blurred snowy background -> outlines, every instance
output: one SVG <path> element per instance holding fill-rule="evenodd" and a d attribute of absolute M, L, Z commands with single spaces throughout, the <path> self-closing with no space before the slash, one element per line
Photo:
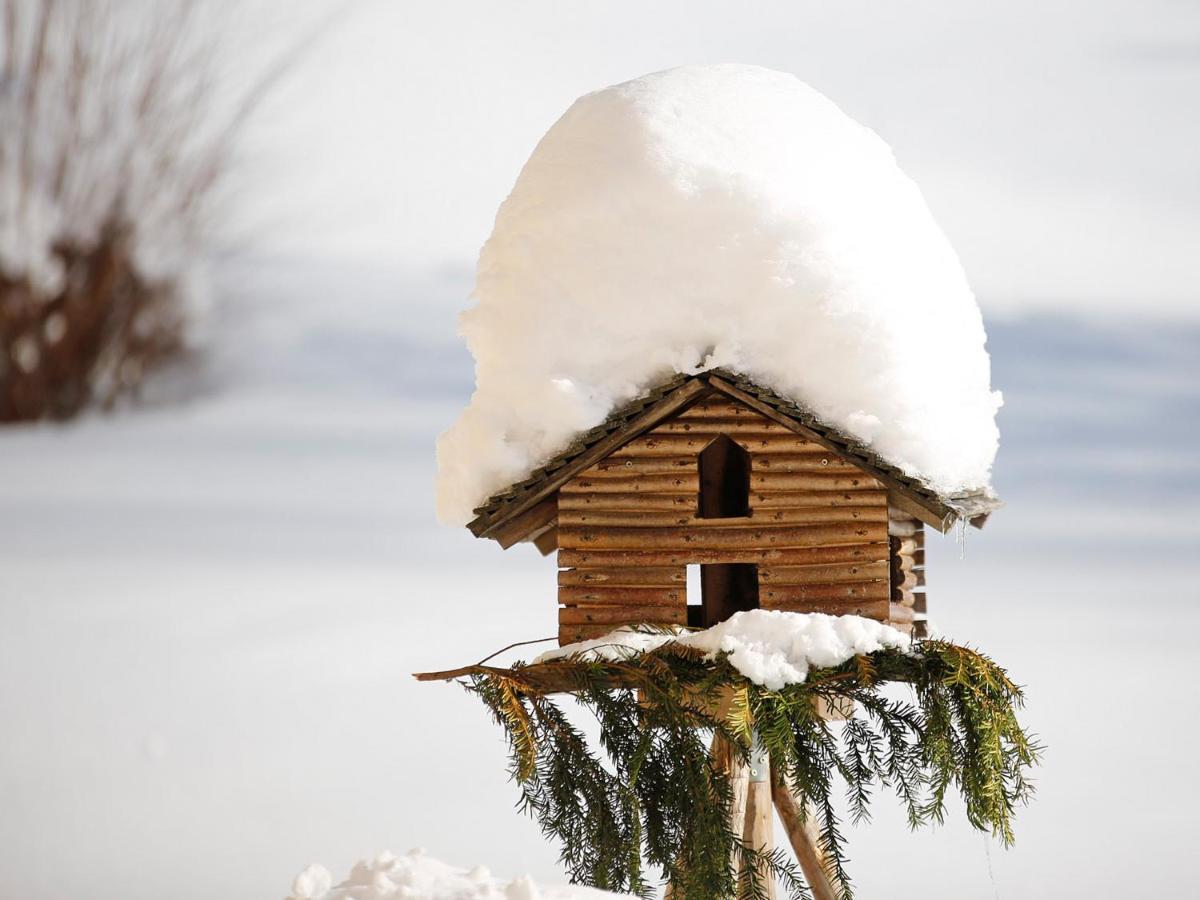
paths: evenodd
<path fill-rule="evenodd" d="M 552 564 L 527 547 L 506 553 L 433 520 L 433 441 L 470 396 L 472 365 L 455 334 L 455 315 L 468 304 L 474 255 L 533 143 L 579 93 L 683 62 L 750 61 L 799 74 L 889 141 L 959 250 L 987 317 L 996 386 L 1006 394 L 996 484 L 1009 505 L 983 531 L 932 543 L 931 612 L 945 634 L 984 646 L 1030 686 L 1029 723 L 1049 746 L 1037 802 L 1019 819 L 1018 846 L 1007 853 L 961 822 L 909 835 L 893 805 L 881 799 L 874 824 L 849 832 L 861 897 L 1021 898 L 1191 895 L 1197 687 L 1200 393 L 1200 172 L 1200 9 L 1178 2 L 822 4 L 818 3 L 542 3 L 365 3 L 339 8 L 319 42 L 270 97 L 248 134 L 232 218 L 217 244 L 203 384 L 178 398 L 59 425 L 5 427 L 0 444 L 0 899 L 282 897 L 293 874 L 317 859 L 339 873 L 371 850 L 423 845 L 445 860 L 558 882 L 554 849 L 513 809 L 501 738 L 476 702 L 449 686 L 415 684 L 408 673 L 472 661 L 511 641 L 554 633 Z M 280 6 L 273 27 L 302 27 Z M 240 14 L 226 16 L 228 28 L 254 27 Z"/>

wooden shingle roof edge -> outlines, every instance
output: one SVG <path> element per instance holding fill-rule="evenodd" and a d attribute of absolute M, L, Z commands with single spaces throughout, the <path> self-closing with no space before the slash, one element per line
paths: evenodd
<path fill-rule="evenodd" d="M 474 511 L 477 517 L 467 524 L 473 535 L 495 539 L 504 547 L 540 534 L 553 520 L 553 496 L 570 478 L 611 454 L 631 440 L 715 390 L 750 407 L 766 417 L 840 455 L 887 486 L 890 503 L 944 533 L 961 521 L 981 528 L 989 515 L 1003 504 L 995 495 L 982 491 L 948 495 L 940 493 L 878 456 L 861 442 L 820 420 L 806 408 L 741 374 L 725 369 L 711 369 L 694 375 L 678 374 L 612 412 L 601 424 L 578 435 L 570 445 L 521 480 L 493 496 Z"/>

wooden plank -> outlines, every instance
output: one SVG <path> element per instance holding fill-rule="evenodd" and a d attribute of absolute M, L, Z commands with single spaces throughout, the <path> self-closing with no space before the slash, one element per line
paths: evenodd
<path fill-rule="evenodd" d="M 785 434 L 789 432 L 777 423 L 760 416 L 723 419 L 713 418 L 687 418 L 682 416 L 660 424 L 649 433 L 656 435 L 677 434 L 689 434 L 713 437 L 723 434 L 731 436 L 744 434 L 756 436 L 765 435 Z"/>
<path fill-rule="evenodd" d="M 673 457 L 700 453 L 717 435 L 656 434 L 638 437 L 610 455 L 615 459 L 650 457 Z M 820 448 L 799 436 L 782 433 L 774 436 L 753 437 L 730 435 L 732 440 L 753 454 L 767 453 L 796 454 Z"/>
<path fill-rule="evenodd" d="M 698 496 L 696 492 L 684 494 L 658 493 L 623 493 L 594 492 L 590 493 L 559 493 L 559 511 L 589 509 L 620 510 L 682 510 L 688 512 L 695 511 L 698 505 Z"/>
<path fill-rule="evenodd" d="M 851 599 L 819 599 L 773 603 L 769 605 L 765 601 L 761 604 L 764 609 L 809 613 L 814 612 L 832 615 L 857 615 L 886 622 L 889 611 L 889 603 L 887 599 L 877 600 Z"/>
<path fill-rule="evenodd" d="M 613 527 L 560 525 L 559 530 L 559 545 L 563 548 L 585 548 L 639 550 L 719 549 L 723 550 L 813 547 L 827 545 L 882 542 L 886 536 L 886 525 L 879 523 L 855 523 L 773 526 L 756 523 L 748 526 L 691 528 Z"/>
<path fill-rule="evenodd" d="M 867 489 L 848 491 L 785 491 L 766 493 L 752 493 L 750 500 L 752 509 L 787 508 L 803 508 L 824 506 L 841 507 L 882 507 L 883 492 Z"/>
<path fill-rule="evenodd" d="M 751 472 L 751 491 L 758 493 L 766 493 L 778 491 L 794 492 L 811 490 L 824 492 L 839 491 L 870 490 L 877 491 L 882 486 L 875 478 L 860 472 L 849 473 L 767 472 Z"/>
<path fill-rule="evenodd" d="M 889 586 L 886 581 L 849 582 L 829 584 L 763 584 L 760 588 L 760 602 L 763 607 L 775 607 L 781 604 L 797 603 L 812 600 L 841 600 L 845 599 L 868 600 L 889 600 L 891 595 Z"/>
<path fill-rule="evenodd" d="M 560 626 L 558 636 L 560 646 L 585 640 L 589 640 L 605 636 L 614 630 L 616 626 L 604 624 L 573 624 Z"/>
<path fill-rule="evenodd" d="M 721 395 L 716 395 L 722 398 L 718 400 L 702 400 L 687 409 L 681 416 L 697 419 L 713 418 L 718 419 L 763 418 L 760 414 L 746 406 L 726 399 Z"/>
<path fill-rule="evenodd" d="M 891 603 L 889 607 L 889 614 L 888 619 L 890 623 L 911 624 L 914 620 L 914 612 L 912 608 L 895 603 Z"/>
<path fill-rule="evenodd" d="M 760 584 L 764 586 L 818 584 L 833 584 L 845 582 L 858 582 L 888 579 L 889 567 L 887 561 L 880 560 L 863 563 L 851 562 L 794 567 L 788 566 L 760 566 L 759 571 Z"/>
<path fill-rule="evenodd" d="M 886 510 L 880 507 L 872 508 L 868 507 L 792 508 L 768 508 L 754 510 L 752 518 L 761 523 L 790 523 L 794 524 L 856 521 L 886 523 Z"/>
<path fill-rule="evenodd" d="M 782 454 L 760 455 L 754 461 L 755 469 L 782 472 L 828 471 L 835 472 L 861 472 L 860 468 L 846 461 L 822 448 L 817 452 L 798 454 Z"/>
<path fill-rule="evenodd" d="M 687 616 L 687 607 L 683 603 L 672 606 L 652 606 L 642 607 L 625 605 L 619 606 L 602 606 L 596 605 L 559 607 L 559 625 L 592 624 L 606 624 L 612 627 L 628 624 L 637 624 L 643 622 L 659 624 L 686 624 Z"/>
<path fill-rule="evenodd" d="M 698 468 L 697 457 L 693 455 L 678 457 L 656 457 L 613 459 L 603 460 L 580 473 L 581 477 L 623 476 L 649 474 L 684 474 L 695 473 Z"/>
<path fill-rule="evenodd" d="M 743 837 L 744 844 L 765 854 L 769 854 L 775 849 L 773 832 L 774 822 L 773 806 L 771 796 L 772 787 L 768 775 L 767 780 L 751 781 L 748 786 L 747 799 Z M 761 863 L 757 868 L 757 874 L 763 889 L 762 900 L 776 900 L 776 890 L 775 879 L 767 863 Z M 750 883 L 748 873 L 743 873 L 742 878 L 742 896 L 749 896 Z"/>
<path fill-rule="evenodd" d="M 557 492 L 561 486 L 582 470 L 609 456 L 631 438 L 639 435 L 711 391 L 705 380 L 698 379 L 687 382 L 630 420 L 623 428 L 601 439 L 553 475 L 546 478 L 536 491 L 532 491 L 527 497 L 500 513 L 497 519 L 484 525 L 476 519 L 472 530 L 477 536 L 492 537 L 492 532 L 504 523 L 532 508 Z"/>
<path fill-rule="evenodd" d="M 753 563 L 762 566 L 795 566 L 852 561 L 867 562 L 888 559 L 888 545 L 884 542 L 865 542 L 857 544 L 778 549 L 774 548 L 759 548 L 720 550 L 701 548 L 689 548 L 681 550 L 611 550 L 591 548 L 559 548 L 558 565 L 563 568 L 597 566 L 668 566 L 719 563 Z"/>
<path fill-rule="evenodd" d="M 819 829 L 816 818 L 816 813 L 808 800 L 798 800 L 786 783 L 783 772 L 773 771 L 771 780 L 772 798 L 782 824 L 814 900 L 839 900 L 842 896 L 842 886 L 832 875 L 833 868 L 821 846 Z M 809 803 L 809 808 L 802 811 L 801 803 Z"/>
<path fill-rule="evenodd" d="M 550 497 L 520 515 L 510 519 L 497 529 L 490 535 L 505 549 L 525 540 L 535 533 L 542 531 L 547 525 L 553 521 L 557 513 L 556 497 Z"/>
<path fill-rule="evenodd" d="M 564 484 L 562 488 L 562 495 L 581 493 L 644 493 L 667 494 L 696 493 L 699 489 L 699 474 L 694 472 L 675 474 L 646 474 L 627 476 L 611 476 L 596 478 L 580 476 Z"/>
<path fill-rule="evenodd" d="M 590 509 L 584 510 L 560 510 L 557 522 L 562 526 L 575 525 L 649 527 L 692 527 L 701 529 L 719 527 L 748 526 L 768 526 L 790 524 L 820 524 L 865 522 L 886 523 L 886 512 L 882 508 L 875 510 L 867 508 L 818 508 L 814 509 L 771 509 L 759 511 L 747 517 L 701 518 L 691 514 L 690 510 L 663 511 Z"/>
<path fill-rule="evenodd" d="M 558 590 L 559 603 L 572 604 L 628 605 L 635 606 L 668 606 L 686 603 L 686 584 L 679 586 L 636 586 L 632 587 L 599 585 L 561 585 Z"/>
<path fill-rule="evenodd" d="M 637 586 L 666 586 L 686 584 L 686 566 L 673 566 L 645 567 L 608 567 L 563 569 L 558 572 L 558 585 Z"/>
<path fill-rule="evenodd" d="M 546 556 L 558 549 L 557 538 L 557 527 L 550 527 L 534 538 L 533 543 L 542 555 Z"/>

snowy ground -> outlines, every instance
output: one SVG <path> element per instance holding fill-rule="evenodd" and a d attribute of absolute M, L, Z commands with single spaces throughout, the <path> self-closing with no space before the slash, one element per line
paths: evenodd
<path fill-rule="evenodd" d="M 507 553 L 433 521 L 433 442 L 470 393 L 469 359 L 453 338 L 453 313 L 470 286 L 461 272 L 357 273 L 351 292 L 344 271 L 307 269 L 237 279 L 248 298 L 229 324 L 241 335 L 215 363 L 212 389 L 188 402 L 75 425 L 7 430 L 0 440 L 0 896 L 25 900 L 282 897 L 297 872 L 317 860 L 339 873 L 376 849 L 423 845 L 446 862 L 560 883 L 553 849 L 513 810 L 500 735 L 475 701 L 449 685 L 414 683 L 408 673 L 470 662 L 511 641 L 554 633 L 552 564 L 525 547 Z M 1020 818 L 1017 849 L 1005 853 L 957 820 L 941 830 L 907 834 L 893 805 L 881 799 L 873 825 L 849 830 L 862 898 L 1180 896 L 1190 892 L 1191 808 L 1200 798 L 1191 768 L 1199 687 L 1192 668 L 1200 616 L 1195 568 L 1200 492 L 1194 449 L 1200 436 L 1200 328 L 1041 320 L 989 324 L 996 383 L 1006 394 L 996 485 L 1009 504 L 982 533 L 968 534 L 965 557 L 949 537 L 931 549 L 931 611 L 944 632 L 988 649 L 1030 687 L 1029 722 L 1049 746 L 1038 802 Z"/>

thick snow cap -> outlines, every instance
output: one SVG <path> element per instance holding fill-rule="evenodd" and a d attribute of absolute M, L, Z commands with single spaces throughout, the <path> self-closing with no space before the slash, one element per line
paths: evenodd
<path fill-rule="evenodd" d="M 899 169 L 887 144 L 792 75 L 748 65 L 688 66 L 644 77 L 580 97 L 541 140 L 502 207 L 479 259 L 474 308 L 463 314 L 460 327 L 476 360 L 477 390 L 459 420 L 439 439 L 439 512 L 449 522 L 464 523 L 491 494 L 515 483 L 619 405 L 672 376 L 718 366 L 739 371 L 802 405 L 944 495 L 987 488 L 998 436 L 982 318 L 959 262 L 913 182 Z"/>

